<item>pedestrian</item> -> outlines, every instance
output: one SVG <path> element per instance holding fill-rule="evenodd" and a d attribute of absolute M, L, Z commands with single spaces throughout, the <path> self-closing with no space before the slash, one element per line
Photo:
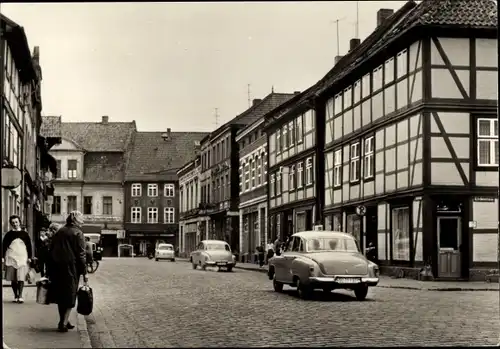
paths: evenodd
<path fill-rule="evenodd" d="M 280 256 L 281 252 L 280 248 L 281 246 L 281 242 L 278 236 L 274 242 L 274 251 L 277 256 Z"/>
<path fill-rule="evenodd" d="M 271 240 L 269 240 L 267 245 L 266 248 L 267 251 L 266 264 L 268 264 L 269 259 L 273 257 L 274 255 L 274 245 Z"/>
<path fill-rule="evenodd" d="M 51 292 L 53 292 L 51 297 L 58 306 L 60 320 L 58 326 L 58 332 L 65 332 L 76 327 L 68 321 L 71 311 L 75 306 L 80 275 L 83 275 L 83 282 L 88 282 L 86 271 L 86 257 L 84 236 L 81 227 L 84 223 L 82 214 L 78 211 L 72 211 L 66 219 L 66 225 L 57 231 L 53 237 L 50 251 L 51 261 L 49 272 L 49 278 L 51 282 Z"/>
<path fill-rule="evenodd" d="M 86 260 L 86 264 L 92 265 L 93 261 L 93 244 L 90 240 L 90 237 L 86 236 L 88 237 L 85 237 L 85 246 Z"/>
<path fill-rule="evenodd" d="M 28 233 L 21 228 L 20 216 L 13 215 L 9 218 L 9 222 L 12 228 L 3 238 L 2 249 L 2 261 L 5 265 L 5 278 L 7 281 L 11 281 L 11 285 L 14 295 L 14 303 L 24 303 L 23 297 L 22 297 L 24 285 L 29 269 L 32 257 L 32 244 Z"/>
<path fill-rule="evenodd" d="M 257 250 L 258 256 L 259 266 L 262 267 L 263 267 L 264 263 L 264 249 L 262 245 L 260 245 L 256 247 L 256 252 Z"/>

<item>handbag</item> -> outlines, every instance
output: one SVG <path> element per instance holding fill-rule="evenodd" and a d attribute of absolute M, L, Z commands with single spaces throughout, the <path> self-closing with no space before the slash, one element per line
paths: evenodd
<path fill-rule="evenodd" d="M 47 305 L 51 303 L 50 297 L 51 295 L 50 285 L 50 281 L 46 278 L 41 278 L 40 280 L 36 282 L 37 290 L 36 297 L 36 301 L 38 304 L 42 304 Z"/>
<path fill-rule="evenodd" d="M 29 284 L 33 284 L 35 282 L 35 278 L 36 276 L 35 272 L 33 268 L 30 268 L 26 276 L 26 280 L 28 283 Z"/>
<path fill-rule="evenodd" d="M 86 316 L 91 314 L 93 309 L 93 293 L 92 288 L 87 284 L 89 283 L 86 283 L 78 289 L 77 296 L 77 312 L 82 315 Z"/>

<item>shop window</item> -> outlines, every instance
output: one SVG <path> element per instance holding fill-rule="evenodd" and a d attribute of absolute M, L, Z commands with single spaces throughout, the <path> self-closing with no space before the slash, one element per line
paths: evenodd
<path fill-rule="evenodd" d="M 349 234 L 353 235 L 353 236 L 358 244 L 358 247 L 362 245 L 360 245 L 361 233 L 361 221 L 360 217 L 356 214 L 348 214 L 346 218 L 346 232 Z"/>
<path fill-rule="evenodd" d="M 409 207 L 404 207 L 402 208 L 396 208 L 392 210 L 392 216 L 391 214 L 392 222 L 392 259 L 400 261 L 410 261 L 410 226 L 409 222 L 410 218 Z"/>

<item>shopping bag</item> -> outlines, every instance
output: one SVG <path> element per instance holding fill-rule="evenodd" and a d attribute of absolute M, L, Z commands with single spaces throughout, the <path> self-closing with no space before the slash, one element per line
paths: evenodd
<path fill-rule="evenodd" d="M 33 284 L 35 281 L 36 274 L 34 269 L 30 268 L 26 276 L 26 280 L 28 283 L 29 284 Z"/>
<path fill-rule="evenodd" d="M 82 315 L 89 315 L 92 313 L 93 307 L 93 292 L 91 287 L 86 283 L 78 289 L 77 296 L 77 312 Z"/>
<path fill-rule="evenodd" d="M 36 282 L 37 290 L 36 297 L 36 301 L 38 304 L 42 304 L 46 305 L 50 304 L 50 281 L 46 278 L 41 278 L 40 280 Z"/>

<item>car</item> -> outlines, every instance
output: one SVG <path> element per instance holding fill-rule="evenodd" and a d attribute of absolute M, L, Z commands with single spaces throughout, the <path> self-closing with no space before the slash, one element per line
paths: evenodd
<path fill-rule="evenodd" d="M 335 289 L 345 289 L 354 291 L 356 298 L 361 301 L 366 299 L 369 287 L 377 286 L 379 279 L 379 267 L 374 263 L 368 260 L 360 251 L 357 243 L 353 236 L 347 233 L 332 231 L 306 231 L 293 234 L 283 253 L 279 256 L 272 257 L 269 261 L 268 278 L 273 281 L 273 287 L 276 292 L 282 292 L 284 284 L 297 288 L 299 297 L 306 299 L 311 298 L 315 289 L 321 289 L 326 292 L 330 292 Z"/>
<path fill-rule="evenodd" d="M 161 243 L 160 245 L 159 243 L 155 251 L 155 261 L 159 261 L 161 259 L 167 259 L 173 262 L 175 262 L 175 257 L 174 246 L 171 244 Z"/>
<path fill-rule="evenodd" d="M 211 266 L 220 268 L 224 268 L 229 272 L 231 272 L 235 264 L 235 258 L 232 253 L 229 245 L 227 242 L 219 240 L 202 240 L 196 247 L 195 251 L 192 252 L 190 256 L 190 261 L 194 270 L 198 267 L 205 271 L 207 266 Z"/>

